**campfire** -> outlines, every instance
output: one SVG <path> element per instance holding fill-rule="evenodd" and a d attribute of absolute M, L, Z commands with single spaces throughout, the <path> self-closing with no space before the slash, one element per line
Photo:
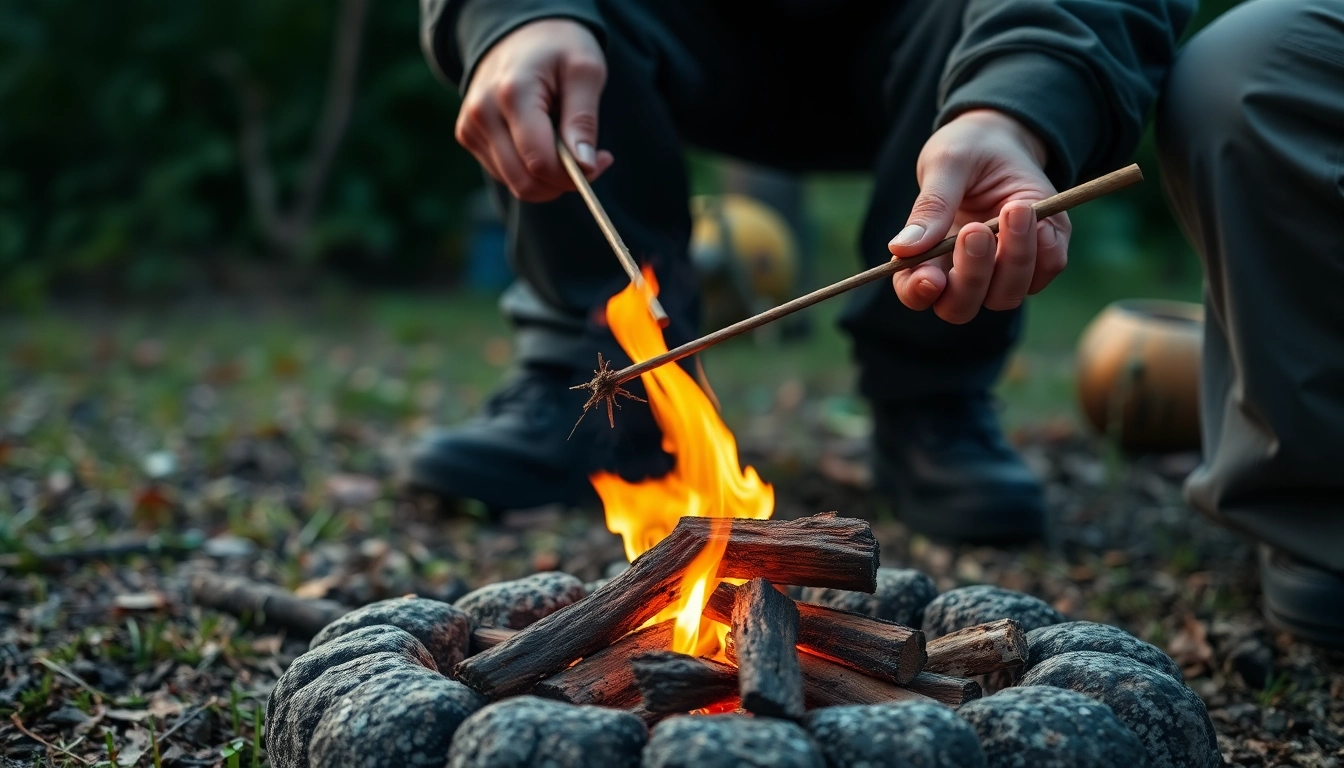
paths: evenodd
<path fill-rule="evenodd" d="M 868 523 L 827 514 L 794 521 L 773 521 L 774 493 L 752 467 L 741 467 L 735 440 L 705 390 L 680 366 L 666 365 L 641 374 L 651 410 L 662 431 L 665 450 L 677 458 L 673 471 L 664 477 L 632 483 L 605 472 L 590 478 L 602 501 L 609 530 L 621 536 L 631 567 L 587 597 L 517 632 L 478 630 L 473 645 L 483 650 L 456 666 L 456 677 L 491 699 L 531 692 L 567 702 L 631 709 L 650 722 L 675 713 L 745 711 L 761 716 L 800 719 L 809 707 L 929 698 L 954 707 L 982 695 L 974 677 L 1017 665 L 1025 659 L 1025 637 L 1016 622 L 1006 620 L 965 630 L 926 644 L 922 631 L 872 617 L 794 601 L 782 587 L 815 587 L 874 592 L 880 556 Z M 646 269 L 643 287 L 632 284 L 607 303 L 606 318 L 620 345 L 636 363 L 668 352 L 661 329 L 647 308 L 658 287 L 654 274 Z"/>

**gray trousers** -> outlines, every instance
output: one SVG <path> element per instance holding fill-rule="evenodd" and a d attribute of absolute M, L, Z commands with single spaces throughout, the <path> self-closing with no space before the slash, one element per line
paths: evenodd
<path fill-rule="evenodd" d="M 1186 482 L 1186 496 L 1191 505 L 1233 529 L 1325 568 L 1344 572 L 1344 0 L 1253 0 L 1232 10 L 1200 33 L 1181 51 L 1158 109 L 1158 139 L 1165 187 L 1185 233 L 1205 263 L 1207 320 L 1200 387 L 1204 454 L 1202 465 Z"/>

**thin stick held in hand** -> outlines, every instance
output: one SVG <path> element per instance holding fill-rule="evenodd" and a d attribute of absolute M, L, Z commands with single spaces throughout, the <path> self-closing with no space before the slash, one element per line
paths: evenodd
<path fill-rule="evenodd" d="M 922 254 L 892 260 L 689 342 L 660 355 L 617 371 L 599 370 L 592 381 L 571 388 L 590 390 L 590 396 L 584 411 L 613 399 L 623 384 L 651 370 L 700 352 L 716 344 L 863 285 L 911 268 L 954 251 L 956 238 L 953 234 Z M 1134 185 L 1144 178 L 1138 164 L 1134 164 L 1072 188 L 1033 204 L 1038 220 L 1058 214 L 1115 191 Z M 998 233 L 999 221 L 997 217 L 986 223 L 992 231 Z"/>
<path fill-rule="evenodd" d="M 561 161 L 579 193 L 587 205 L 602 232 L 608 241 L 631 281 L 638 289 L 647 296 L 650 312 L 661 327 L 668 326 L 669 318 L 657 298 L 649 291 L 645 290 L 645 281 L 639 268 L 605 211 L 588 182 L 583 171 L 569 150 L 558 138 L 556 144 Z"/>

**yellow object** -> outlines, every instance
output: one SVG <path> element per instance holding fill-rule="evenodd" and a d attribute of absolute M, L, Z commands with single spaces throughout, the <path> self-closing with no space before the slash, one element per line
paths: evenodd
<path fill-rule="evenodd" d="M 776 305 L 794 297 L 799 263 L 799 247 L 795 236 L 787 221 L 773 208 L 748 196 L 729 194 L 720 196 L 697 196 L 690 201 L 693 220 L 691 257 L 703 282 L 726 284 L 749 313 Z"/>

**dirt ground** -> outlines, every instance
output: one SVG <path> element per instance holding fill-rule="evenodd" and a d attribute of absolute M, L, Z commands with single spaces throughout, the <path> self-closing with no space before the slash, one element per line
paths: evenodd
<path fill-rule="evenodd" d="M 242 574 L 352 605 L 412 592 L 449 601 L 480 584 L 556 568 L 594 581 L 623 561 L 621 546 L 593 510 L 542 509 L 511 513 L 495 523 L 395 494 L 391 468 L 398 437 L 371 429 L 341 429 L 308 440 L 277 430 L 237 436 L 210 456 L 190 445 L 139 478 L 126 478 L 133 493 L 121 500 L 85 486 L 79 466 L 36 473 L 26 455 L 36 447 L 12 438 L 0 444 L 5 552 L 0 558 L 0 761 L 5 765 L 265 765 L 257 725 L 267 692 L 304 643 L 191 605 L 184 585 L 189 574 L 199 569 Z M 1266 628 L 1258 613 L 1258 589 L 1251 546 L 1188 511 L 1180 500 L 1179 481 L 1194 465 L 1191 455 L 1127 460 L 1064 427 L 1038 429 L 1015 436 L 1030 462 L 1048 478 L 1050 499 L 1059 519 L 1049 544 L 1019 551 L 947 546 L 910 534 L 868 484 L 862 438 L 803 407 L 787 423 L 806 427 L 800 437 L 775 414 L 756 418 L 741 433 L 744 457 L 776 485 L 780 518 L 832 510 L 873 520 L 885 565 L 918 567 L 935 576 L 941 588 L 988 582 L 1039 595 L 1073 618 L 1112 622 L 1169 651 L 1209 708 L 1229 765 L 1337 766 L 1344 762 L 1344 659 L 1295 644 Z M 353 473 L 342 465 L 363 452 L 386 458 Z"/>

